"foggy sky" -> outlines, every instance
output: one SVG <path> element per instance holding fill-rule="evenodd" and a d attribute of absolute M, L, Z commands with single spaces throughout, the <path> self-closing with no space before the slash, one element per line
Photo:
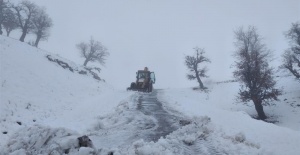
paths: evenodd
<path fill-rule="evenodd" d="M 154 86 L 156 88 L 163 88 L 186 87 L 197 86 L 197 82 L 187 81 L 186 76 L 187 70 L 184 64 L 184 56 L 194 54 L 193 48 L 197 46 L 206 50 L 206 56 L 211 59 L 212 63 L 207 65 L 209 69 L 208 74 L 212 80 L 217 81 L 232 79 L 232 70 L 231 66 L 234 60 L 232 57 L 234 50 L 234 38 L 233 31 L 241 26 L 247 27 L 249 25 L 256 26 L 259 34 L 263 37 L 267 47 L 273 51 L 278 64 L 281 60 L 280 55 L 288 46 L 287 40 L 284 37 L 283 33 L 289 29 L 292 23 L 300 20 L 300 0 L 253 0 L 249 1 L 237 0 L 224 1 L 210 0 L 32 0 L 37 4 L 46 7 L 49 15 L 53 20 L 54 25 L 51 30 L 51 34 L 48 41 L 40 42 L 39 47 L 48 51 L 59 55 L 75 62 L 79 64 L 83 64 L 84 59 L 80 57 L 79 53 L 75 45 L 82 41 L 88 42 L 91 36 L 107 47 L 110 54 L 100 76 L 117 89 L 126 89 L 135 78 L 135 73 L 138 69 L 142 69 L 146 66 L 152 71 L 156 72 L 157 82 Z M 91 63 L 87 65 L 95 65 Z"/>

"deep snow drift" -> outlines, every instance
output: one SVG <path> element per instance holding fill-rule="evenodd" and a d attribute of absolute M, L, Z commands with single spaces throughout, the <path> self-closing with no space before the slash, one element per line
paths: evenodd
<path fill-rule="evenodd" d="M 93 74 L 80 66 L 60 57 L 33 47 L 10 38 L 0 36 L 0 56 L 1 60 L 0 73 L 0 91 L 1 95 L 0 102 L 0 154 L 61 154 L 65 153 L 85 155 L 92 154 L 107 154 L 111 152 L 115 154 L 248 154 L 299 154 L 300 134 L 300 84 L 291 77 L 278 77 L 279 85 L 284 88 L 284 94 L 280 97 L 280 101 L 274 102 L 276 106 L 264 107 L 266 113 L 275 124 L 263 122 L 252 118 L 256 113 L 252 104 L 245 105 L 234 100 L 238 90 L 238 83 L 233 82 L 223 83 L 205 82 L 209 88 L 208 94 L 190 88 L 158 90 L 152 94 L 148 94 L 135 92 L 117 91 L 107 84 L 94 78 Z M 142 98 L 152 98 L 151 102 L 157 100 L 164 109 L 161 117 L 167 113 L 168 117 L 173 116 L 174 131 L 157 140 L 151 141 L 147 135 L 156 131 L 159 120 L 152 115 L 139 110 Z M 79 147 L 77 137 L 88 134 L 93 143 L 93 147 Z M 67 63 L 74 70 L 73 72 L 68 68 L 64 68 L 56 63 L 48 60 L 47 56 Z M 86 74 L 79 74 L 80 71 L 86 71 Z M 145 100 L 144 104 L 153 104 Z"/>

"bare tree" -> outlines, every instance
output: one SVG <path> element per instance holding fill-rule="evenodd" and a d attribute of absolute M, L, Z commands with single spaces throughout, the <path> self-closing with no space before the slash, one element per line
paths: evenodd
<path fill-rule="evenodd" d="M 11 9 L 7 9 L 4 11 L 5 17 L 5 18 L 2 24 L 4 28 L 6 31 L 7 36 L 9 36 L 11 31 L 12 31 L 18 28 L 18 22 L 16 17 L 14 13 Z"/>
<path fill-rule="evenodd" d="M 86 66 L 88 62 L 92 62 L 96 61 L 103 65 L 105 64 L 106 57 L 109 55 L 106 48 L 98 41 L 95 41 L 92 37 L 89 43 L 86 43 L 82 42 L 76 45 L 79 50 L 80 50 L 81 56 L 85 58 L 84 64 L 82 65 Z"/>
<path fill-rule="evenodd" d="M 36 36 L 36 40 L 34 45 L 37 47 L 40 40 L 46 40 L 49 36 L 49 30 L 53 25 L 52 20 L 44 10 L 46 9 L 42 8 L 41 9 L 37 9 L 37 13 L 32 20 L 32 21 L 34 28 L 32 31 Z"/>
<path fill-rule="evenodd" d="M 4 34 L 3 33 L 2 29 L 3 23 L 6 19 L 6 10 L 9 9 L 9 1 L 7 0 L 0 0 L 0 35 Z"/>
<path fill-rule="evenodd" d="M 200 68 L 199 67 L 201 63 L 208 62 L 212 62 L 202 54 L 206 53 L 205 52 L 205 50 L 197 47 L 195 48 L 194 48 L 196 53 L 195 54 L 194 56 L 185 56 L 185 63 L 187 67 L 190 71 L 190 73 L 186 75 L 189 80 L 193 80 L 197 79 L 198 84 L 199 82 L 200 89 L 204 89 L 206 88 L 201 80 L 200 76 L 201 77 L 209 77 L 206 75 L 207 69 L 206 67 Z"/>
<path fill-rule="evenodd" d="M 20 41 L 24 42 L 26 36 L 34 27 L 32 23 L 32 19 L 37 13 L 38 7 L 35 3 L 25 0 L 24 0 L 16 6 L 13 6 L 13 7 L 16 12 L 17 17 L 18 21 L 18 24 L 22 31 L 22 34 L 20 38 Z"/>
<path fill-rule="evenodd" d="M 285 69 L 289 71 L 292 75 L 294 75 L 296 79 L 300 80 L 300 23 L 298 22 L 296 23 L 292 23 L 292 27 L 290 29 L 286 34 L 286 37 L 289 41 L 291 47 L 285 51 L 285 52 L 283 55 L 283 63 L 280 67 Z"/>
<path fill-rule="evenodd" d="M 267 49 L 265 44 L 261 43 L 261 38 L 258 34 L 256 28 L 252 26 L 249 26 L 247 31 L 244 31 L 242 27 L 235 32 L 235 36 L 236 42 L 235 41 L 236 50 L 235 55 L 236 59 L 235 63 L 236 69 L 233 73 L 235 78 L 241 83 L 241 88 L 239 92 L 239 98 L 244 102 L 253 101 L 256 110 L 258 114 L 258 118 L 263 120 L 267 118 L 263 110 L 263 104 L 268 104 L 267 101 L 278 100 L 277 96 L 281 95 L 281 91 L 279 89 L 275 89 L 276 82 L 273 76 L 273 68 L 269 67 L 268 61 L 270 61 L 271 54 L 270 50 Z"/>

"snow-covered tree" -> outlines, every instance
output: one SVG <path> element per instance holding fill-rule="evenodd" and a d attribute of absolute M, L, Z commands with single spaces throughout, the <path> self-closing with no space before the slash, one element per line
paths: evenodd
<path fill-rule="evenodd" d="M 191 56 L 185 56 L 185 63 L 190 72 L 191 73 L 187 74 L 187 78 L 190 80 L 194 80 L 196 79 L 199 84 L 201 90 L 206 88 L 201 80 L 201 77 L 209 77 L 206 75 L 207 69 L 208 68 L 204 67 L 200 68 L 200 64 L 206 62 L 210 62 L 210 60 L 202 54 L 206 53 L 205 52 L 205 50 L 197 47 L 193 49 L 195 49 L 195 55 Z"/>
<path fill-rule="evenodd" d="M 34 46 L 36 46 L 37 47 L 40 40 L 46 40 L 49 36 L 49 30 L 52 26 L 53 25 L 52 20 L 44 10 L 46 9 L 44 8 L 39 8 L 41 9 L 37 9 L 37 12 L 32 20 L 33 26 L 32 32 L 36 35 L 36 40 Z"/>
<path fill-rule="evenodd" d="M 6 14 L 7 12 L 8 9 L 9 11 L 9 4 L 10 4 L 8 0 L 0 0 L 0 35 L 4 34 L 3 33 L 2 29 L 3 23 L 7 18 Z"/>
<path fill-rule="evenodd" d="M 263 109 L 263 104 L 269 104 L 266 101 L 278 100 L 277 96 L 281 95 L 281 91 L 275 88 L 276 82 L 273 76 L 273 68 L 269 66 L 269 63 L 271 56 L 270 50 L 267 49 L 265 44 L 263 44 L 261 38 L 257 32 L 256 28 L 250 25 L 245 32 L 242 27 L 235 32 L 235 44 L 236 50 L 235 55 L 236 59 L 235 63 L 236 69 L 233 73 L 235 78 L 241 83 L 241 88 L 239 92 L 239 98 L 244 102 L 252 101 L 258 114 L 258 118 L 263 120 L 266 119 L 266 116 Z"/>
<path fill-rule="evenodd" d="M 296 22 L 298 23 L 293 23 L 291 28 L 290 29 L 286 34 L 286 37 L 289 41 L 291 47 L 285 51 L 285 52 L 283 55 L 283 63 L 281 66 L 281 68 L 283 68 L 289 71 L 293 76 L 300 81 L 300 22 Z"/>
<path fill-rule="evenodd" d="M 3 26 L 6 31 L 7 36 L 9 36 L 11 31 L 12 31 L 18 28 L 18 21 L 14 13 L 11 9 L 6 9 L 3 11 L 4 15 L 4 19 L 2 23 Z"/>
<path fill-rule="evenodd" d="M 16 12 L 17 17 L 18 21 L 18 24 L 22 31 L 22 34 L 20 38 L 20 41 L 24 42 L 26 36 L 34 27 L 32 22 L 32 18 L 38 13 L 38 7 L 35 3 L 25 0 L 24 0 L 17 5 L 13 7 Z"/>
<path fill-rule="evenodd" d="M 94 62 L 96 61 L 103 65 L 105 64 L 106 57 L 109 56 L 109 53 L 108 53 L 106 48 L 98 41 L 96 41 L 92 38 L 91 38 L 89 43 L 86 43 L 82 42 L 76 45 L 77 47 L 80 51 L 81 56 L 85 58 L 84 64 L 82 65 L 86 66 L 88 62 Z"/>

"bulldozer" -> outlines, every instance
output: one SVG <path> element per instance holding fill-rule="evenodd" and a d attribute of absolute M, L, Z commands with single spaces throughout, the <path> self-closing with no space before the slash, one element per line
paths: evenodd
<path fill-rule="evenodd" d="M 151 72 L 147 70 L 138 70 L 136 73 L 136 81 L 131 83 L 130 85 L 131 86 L 126 89 L 129 90 L 138 91 L 147 92 L 152 92 L 153 90 L 153 85 L 155 82 L 155 76 L 154 72 Z"/>

